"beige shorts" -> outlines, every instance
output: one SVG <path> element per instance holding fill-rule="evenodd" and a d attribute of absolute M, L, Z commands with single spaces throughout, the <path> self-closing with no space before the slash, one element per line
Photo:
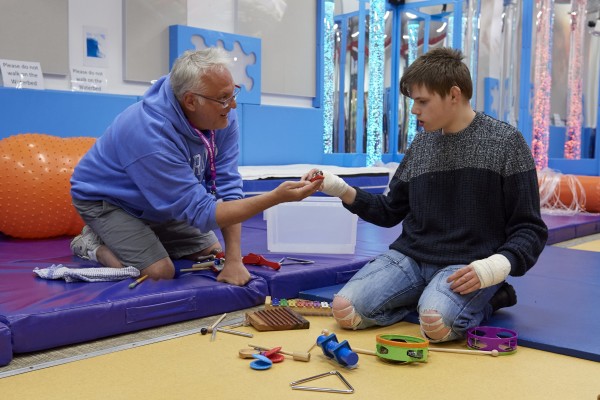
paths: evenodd
<path fill-rule="evenodd" d="M 205 233 L 183 221 L 171 221 L 163 223 L 157 223 L 134 217 L 123 209 L 105 201 L 85 201 L 73 199 L 73 204 L 86 224 L 99 236 L 107 247 L 127 266 L 133 266 L 141 270 L 162 259 L 168 257 L 176 259 L 199 252 L 218 242 L 216 235 L 211 231 Z"/>

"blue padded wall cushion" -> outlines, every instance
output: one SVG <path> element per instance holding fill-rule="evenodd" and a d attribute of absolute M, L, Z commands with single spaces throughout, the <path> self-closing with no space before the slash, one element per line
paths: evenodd
<path fill-rule="evenodd" d="M 549 245 L 593 234 L 600 232 L 600 215 L 594 214 L 590 214 L 580 213 L 582 214 L 570 215 L 559 215 L 543 214 L 543 218 L 548 227 L 549 232 L 547 244 Z"/>
<path fill-rule="evenodd" d="M 600 306 L 600 253 L 552 246 L 547 246 L 534 267 L 523 277 L 515 278 L 509 277 L 508 281 L 514 286 L 518 297 L 518 303 L 513 307 L 500 310 L 491 317 L 489 325 L 512 329 L 518 332 L 518 343 L 528 347 L 595 361 L 600 361 L 600 321 L 598 310 Z"/>
<path fill-rule="evenodd" d="M 600 252 L 593 252 L 550 246 L 546 246 L 535 266 L 523 277 L 509 277 L 508 281 L 513 285 L 517 293 L 518 302 L 515 306 L 500 310 L 482 324 L 514 330 L 518 335 L 518 344 L 527 347 L 600 362 L 600 336 L 595 333 L 600 331 L 600 320 L 597 316 L 600 305 Z M 300 292 L 299 297 L 303 299 L 332 302 L 333 296 L 344 286 L 340 284 Z M 418 319 L 415 314 L 411 314 L 405 319 L 409 322 L 418 323 Z"/>
<path fill-rule="evenodd" d="M 13 355 L 11 339 L 11 334 L 10 330 L 4 323 L 0 322 L 0 366 L 4 366 L 9 364 L 13 360 Z"/>
<path fill-rule="evenodd" d="M 32 274 L 33 265 L 23 263 L 13 264 L 1 263 L 0 268 L 0 320 L 9 327 L 12 337 L 12 349 L 14 353 L 31 352 L 161 325 L 238 310 L 262 304 L 267 293 L 267 285 L 263 278 L 254 276 L 248 285 L 241 287 L 216 282 L 215 274 L 185 274 L 175 280 L 145 281 L 134 289 L 129 289 L 130 279 L 115 282 L 81 283 L 69 283 L 38 278 Z"/>

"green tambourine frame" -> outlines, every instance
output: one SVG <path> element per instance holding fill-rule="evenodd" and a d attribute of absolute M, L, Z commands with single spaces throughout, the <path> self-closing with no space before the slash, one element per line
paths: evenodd
<path fill-rule="evenodd" d="M 418 337 L 404 335 L 386 334 L 376 335 L 376 352 L 377 356 L 383 359 L 395 362 L 403 363 L 422 362 L 427 362 L 429 348 L 429 341 L 425 339 Z"/>

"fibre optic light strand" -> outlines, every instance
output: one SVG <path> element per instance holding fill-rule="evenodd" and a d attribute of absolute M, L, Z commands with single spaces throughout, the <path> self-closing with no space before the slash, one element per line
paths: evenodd
<path fill-rule="evenodd" d="M 498 115 L 502 120 L 514 126 L 517 126 L 517 116 L 515 88 L 515 83 L 516 69 L 515 61 L 518 57 L 517 51 L 520 47 L 517 32 L 517 11 L 516 2 L 512 1 L 505 4 L 503 11 L 502 24 L 502 35 L 503 51 L 500 84 L 499 110 Z"/>
<path fill-rule="evenodd" d="M 385 0 L 370 0 L 369 47 L 369 58 L 368 62 L 369 74 L 367 129 L 367 158 L 366 162 L 367 166 L 372 166 L 381 162 L 382 156 L 383 120 L 383 80 L 384 66 L 385 6 Z"/>
<path fill-rule="evenodd" d="M 453 34 L 454 20 L 454 16 L 449 14 L 448 18 L 448 22 L 446 30 L 447 34 L 446 33 L 446 38 L 444 42 L 444 46 L 447 47 L 453 47 Z"/>
<path fill-rule="evenodd" d="M 534 96 L 533 121 L 532 154 L 536 165 L 536 169 L 540 171 L 548 167 L 548 156 L 551 96 L 551 89 L 552 79 L 551 75 L 552 67 L 552 37 L 554 18 L 554 0 L 536 0 L 536 7 L 537 14 L 536 25 L 535 65 L 534 74 Z"/>
<path fill-rule="evenodd" d="M 469 67 L 473 85 L 473 94 L 471 99 L 471 103 L 474 107 L 476 106 L 477 84 L 478 80 L 477 78 L 479 47 L 479 31 L 481 4 L 480 0 L 474 0 L 469 2 L 469 11 L 468 16 L 470 19 L 470 46 L 469 50 L 470 60 Z"/>
<path fill-rule="evenodd" d="M 333 153 L 333 121 L 334 91 L 334 37 L 335 33 L 334 24 L 334 0 L 325 0 L 324 5 L 324 72 L 323 97 L 323 146 L 325 155 Z"/>
<path fill-rule="evenodd" d="M 407 24 L 408 36 L 408 65 L 412 64 L 416 60 L 418 51 L 418 47 L 419 29 L 420 25 L 419 22 L 410 22 Z M 414 114 L 410 113 L 408 121 L 407 142 L 407 148 L 411 144 L 416 134 L 417 130 L 417 120 Z M 412 99 L 409 99 L 409 103 L 408 112 L 412 110 L 414 102 Z"/>
<path fill-rule="evenodd" d="M 570 49 L 568 66 L 567 125 L 565 142 L 564 147 L 564 158 L 569 159 L 581 159 L 581 135 L 583 120 L 583 84 L 582 80 L 583 70 L 583 52 L 582 48 L 585 37 L 585 32 L 587 0 L 571 0 L 571 26 Z"/>

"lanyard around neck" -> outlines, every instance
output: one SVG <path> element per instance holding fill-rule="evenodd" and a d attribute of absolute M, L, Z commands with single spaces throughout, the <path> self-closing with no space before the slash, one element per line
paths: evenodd
<path fill-rule="evenodd" d="M 213 130 L 210 131 L 210 142 L 198 129 L 194 128 L 196 132 L 201 139 L 206 148 L 207 148 L 209 161 L 210 173 L 211 194 L 216 195 L 216 169 L 215 152 L 216 148 L 215 143 L 215 134 Z"/>

